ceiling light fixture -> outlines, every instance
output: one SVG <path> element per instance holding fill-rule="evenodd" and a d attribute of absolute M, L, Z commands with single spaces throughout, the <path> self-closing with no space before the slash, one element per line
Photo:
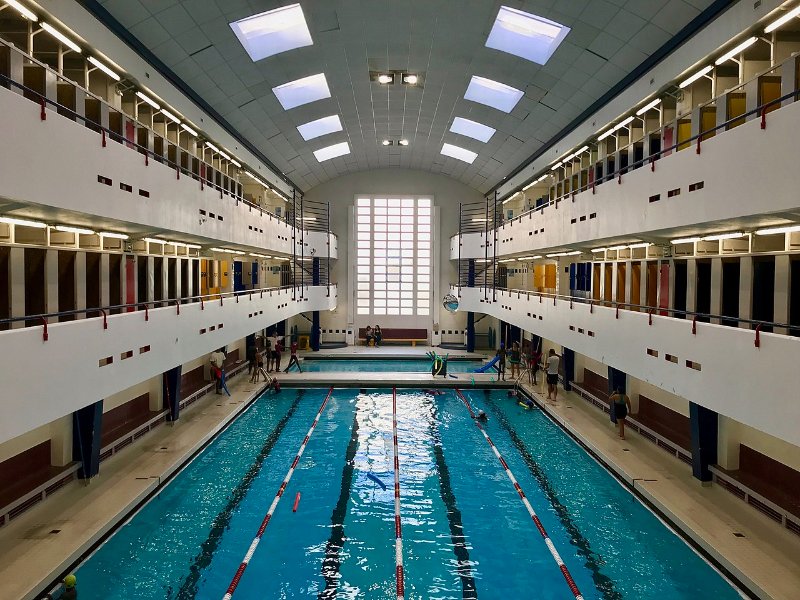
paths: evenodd
<path fill-rule="evenodd" d="M 417 75 L 411 74 L 406 74 L 404 75 L 403 76 L 403 83 L 410 85 L 415 85 L 418 83 L 419 79 Z"/>
<path fill-rule="evenodd" d="M 89 235 L 95 234 L 95 231 L 89 229 L 67 226 L 58 225 L 54 227 L 55 231 L 70 233 Z"/>
<path fill-rule="evenodd" d="M 758 41 L 758 37 L 751 37 L 746 40 L 719 58 L 715 61 L 715 65 L 720 65 L 729 60 L 732 59 Z"/>
<path fill-rule="evenodd" d="M 638 243 L 634 244 L 628 245 L 628 249 L 637 249 L 646 248 L 652 245 L 651 243 Z"/>
<path fill-rule="evenodd" d="M 562 161 L 559 161 L 559 162 L 553 165 L 550 170 L 553 171 L 557 170 L 558 168 L 562 166 Z"/>
<path fill-rule="evenodd" d="M 219 153 L 221 157 L 225 159 L 230 161 L 230 157 L 227 153 L 222 150 L 220 150 Z"/>
<path fill-rule="evenodd" d="M 686 238 L 673 239 L 669 242 L 674 245 L 693 243 L 700 241 L 702 239 L 699 237 L 690 237 Z"/>
<path fill-rule="evenodd" d="M 198 137 L 198 132 L 188 125 L 184 123 L 181 123 L 181 128 L 186 131 L 190 134 L 196 137 Z"/>
<path fill-rule="evenodd" d="M 166 240 L 153 238 L 146 237 L 141 240 L 145 242 L 152 243 L 164 244 L 171 243 Z"/>
<path fill-rule="evenodd" d="M 772 235 L 776 234 L 797 232 L 800 231 L 800 225 L 795 225 L 791 226 L 786 226 L 774 228 L 770 228 L 758 230 L 754 233 L 757 235 Z"/>
<path fill-rule="evenodd" d="M 612 128 L 608 130 L 604 133 L 598 136 L 597 141 L 598 139 L 598 142 L 603 140 L 607 138 L 613 134 L 615 130 L 616 129 L 612 127 Z"/>
<path fill-rule="evenodd" d="M 273 92 L 284 109 L 287 110 L 322 99 L 331 98 L 331 93 L 324 73 L 320 73 L 289 82 L 273 88 Z"/>
<path fill-rule="evenodd" d="M 300 4 L 296 3 L 258 14 L 230 23 L 230 26 L 253 62 L 287 51 L 302 47 L 314 45 Z"/>
<path fill-rule="evenodd" d="M 717 241 L 721 240 L 734 239 L 743 237 L 747 235 L 745 232 L 733 232 L 731 233 L 719 234 L 708 236 L 701 237 L 701 241 Z"/>
<path fill-rule="evenodd" d="M 602 248 L 595 248 L 591 250 L 593 254 L 594 253 L 601 253 L 606 251 L 608 249 L 604 247 L 600 247 Z"/>
<path fill-rule="evenodd" d="M 473 76 L 464 97 L 469 100 L 491 107 L 506 113 L 510 113 L 524 95 L 522 91 L 499 82 L 479 76 Z"/>
<path fill-rule="evenodd" d="M 322 148 L 313 152 L 316 159 L 321 162 L 351 153 L 348 142 L 343 142 Z"/>
<path fill-rule="evenodd" d="M 800 16 L 800 6 L 798 6 L 781 17 L 774 21 L 765 28 L 764 33 L 770 33 L 777 29 L 795 17 Z"/>
<path fill-rule="evenodd" d="M 339 115 L 331 115 L 297 126 L 297 130 L 305 141 L 309 141 L 318 137 L 343 130 L 343 127 Z"/>
<path fill-rule="evenodd" d="M 569 32 L 569 28 L 539 16 L 502 5 L 486 42 L 486 47 L 496 49 L 519 57 L 541 65 L 547 62 Z"/>
<path fill-rule="evenodd" d="M 635 117 L 633 116 L 629 116 L 629 117 L 625 119 L 616 125 L 614 126 L 613 130 L 616 131 L 624 127 L 626 127 L 633 121 Z"/>
<path fill-rule="evenodd" d="M 638 110 L 635 115 L 640 116 L 659 105 L 663 101 L 659 98 L 656 98 Z"/>
<path fill-rule="evenodd" d="M 46 224 L 41 222 L 22 219 L 11 217 L 0 217 L 0 222 L 17 225 L 25 226 L 35 228 L 45 228 L 48 226 Z"/>
<path fill-rule="evenodd" d="M 208 149 L 212 150 L 214 152 L 218 153 L 221 151 L 214 144 L 209 141 L 205 141 L 205 145 L 206 145 Z"/>
<path fill-rule="evenodd" d="M 15 9 L 25 18 L 33 22 L 38 22 L 38 17 L 34 13 L 22 5 L 16 0 L 5 0 L 6 4 L 7 4 Z"/>
<path fill-rule="evenodd" d="M 242 168 L 242 164 L 235 159 L 231 158 L 230 160 L 232 164 L 236 166 L 238 168 Z"/>
<path fill-rule="evenodd" d="M 101 71 L 103 72 L 116 81 L 120 81 L 122 77 L 115 72 L 97 59 L 92 56 L 88 57 L 88 61 Z"/>
<path fill-rule="evenodd" d="M 469 164 L 472 164 L 479 154 L 471 151 L 448 143 L 444 143 L 440 153 L 447 156 L 460 160 Z"/>
<path fill-rule="evenodd" d="M 391 74 L 380 74 L 377 79 L 380 84 L 388 84 L 393 83 L 395 77 Z"/>
<path fill-rule="evenodd" d="M 407 146 L 409 145 L 409 141 L 406 139 L 400 139 L 397 143 L 401 146 Z"/>
<path fill-rule="evenodd" d="M 110 238 L 124 240 L 128 239 L 130 237 L 126 234 L 113 232 L 106 232 L 102 231 L 98 233 L 100 236 Z"/>
<path fill-rule="evenodd" d="M 608 247 L 607 249 L 609 251 L 619 251 L 628 249 L 628 245 L 619 245 L 617 246 Z"/>
<path fill-rule="evenodd" d="M 161 106 L 152 99 L 140 91 L 136 91 L 136 96 L 156 110 L 161 110 Z"/>
<path fill-rule="evenodd" d="M 393 141 L 391 140 L 385 139 L 381 142 L 383 146 L 389 146 L 393 145 Z"/>
<path fill-rule="evenodd" d="M 708 65 L 702 69 L 680 83 L 678 87 L 682 89 L 690 85 L 704 76 L 708 73 L 713 69 L 713 65 Z"/>
<path fill-rule="evenodd" d="M 177 124 L 179 124 L 181 120 L 177 116 L 170 112 L 165 109 L 161 109 L 162 114 L 168 118 L 168 119 Z"/>
<path fill-rule="evenodd" d="M 79 46 L 74 42 L 66 36 L 58 31 L 47 23 L 42 22 L 41 27 L 50 34 L 72 50 L 80 54 L 81 50 Z"/>

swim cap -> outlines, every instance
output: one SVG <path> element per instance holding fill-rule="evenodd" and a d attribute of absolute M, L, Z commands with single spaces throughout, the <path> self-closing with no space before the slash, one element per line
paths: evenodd
<path fill-rule="evenodd" d="M 77 580 L 75 575 L 74 574 L 70 574 L 65 577 L 63 581 L 66 588 L 71 588 L 75 587 Z"/>

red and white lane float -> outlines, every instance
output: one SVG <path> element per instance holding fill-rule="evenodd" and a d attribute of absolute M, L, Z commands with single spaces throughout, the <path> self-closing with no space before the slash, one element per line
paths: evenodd
<path fill-rule="evenodd" d="M 469 402 L 459 389 L 455 391 L 467 408 L 475 423 L 481 432 L 497 458 L 498 458 L 506 474 L 517 492 L 535 524 L 545 543 L 550 553 L 553 557 L 570 589 L 576 600 L 583 600 L 583 597 L 573 579 L 571 575 L 538 517 L 522 489 L 502 456 L 486 432 L 477 416 L 474 412 Z"/>
<path fill-rule="evenodd" d="M 399 457 L 398 452 L 397 417 L 397 411 L 396 388 L 393 388 L 393 412 L 392 416 L 393 438 L 394 474 L 395 523 L 395 549 L 396 571 L 396 595 L 399 600 L 404 599 L 404 579 L 402 545 L 402 533 L 400 509 Z"/>
<path fill-rule="evenodd" d="M 281 498 L 287 486 L 290 481 L 309 440 L 315 429 L 326 406 L 333 392 L 333 387 L 330 387 L 327 394 L 318 411 L 315 418 L 296 455 L 262 522 L 260 527 L 223 597 L 223 600 L 230 600 L 232 597 L 248 565 Z M 299 498 L 299 493 L 295 505 L 295 509 Z"/>

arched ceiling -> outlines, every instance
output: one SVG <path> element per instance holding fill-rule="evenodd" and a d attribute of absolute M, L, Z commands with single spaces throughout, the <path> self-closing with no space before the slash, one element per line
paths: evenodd
<path fill-rule="evenodd" d="M 552 138 L 711 5 L 713 0 L 538 0 L 497 2 L 490 0 L 304 0 L 300 2 L 314 44 L 252 62 L 228 23 L 293 3 L 289 0 L 98 0 L 120 27 L 125 29 L 303 190 L 350 172 L 389 167 L 420 169 L 445 174 L 485 193 L 536 151 L 556 140 Z M 484 46 L 502 4 L 569 26 L 568 34 L 545 66 Z M 319 73 L 325 74 L 332 97 L 284 111 L 272 89 L 288 82 Z M 473 75 L 489 78 L 525 92 L 510 114 L 463 98 Z M 344 130 L 304 142 L 296 126 L 334 114 L 340 116 Z M 449 131 L 455 117 L 467 118 L 498 130 L 487 144 Z M 370 71 L 405 71 L 422 75 L 421 85 L 383 85 L 370 80 Z M 312 152 L 343 141 L 349 145 L 350 154 L 319 163 Z M 457 145 L 478 154 L 472 165 L 440 154 L 444 143 Z M 409 146 L 397 146 L 398 139 L 408 139 Z M 382 146 L 384 138 L 394 140 L 393 146 Z"/>

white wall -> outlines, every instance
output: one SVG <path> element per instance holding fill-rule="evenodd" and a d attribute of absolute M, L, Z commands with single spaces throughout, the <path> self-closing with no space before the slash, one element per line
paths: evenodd
<path fill-rule="evenodd" d="M 650 326 L 647 314 L 621 310 L 619 314 L 612 308 L 545 298 L 542 303 L 537 296 L 497 290 L 497 302 L 483 302 L 479 289 L 461 288 L 461 308 L 490 314 L 620 370 L 674 395 L 699 404 L 792 444 L 800 445 L 800 405 L 797 401 L 797 391 L 800 387 L 800 371 L 797 367 L 800 354 L 800 338 L 762 332 L 760 348 L 754 347 L 755 331 L 697 322 L 697 332 L 692 334 L 692 321 L 654 315 Z M 687 366 L 686 360 L 701 364 L 701 372 Z M 667 353 L 677 357 L 676 364 L 666 359 Z M 648 355 L 648 348 L 658 352 L 658 357 Z"/>
<path fill-rule="evenodd" d="M 207 239 L 209 243 L 228 243 L 251 247 L 255 251 L 292 252 L 292 228 L 272 214 L 236 201 L 232 196 L 225 195 L 184 174 L 178 179 L 174 169 L 151 158 L 146 166 L 143 154 L 108 139 L 105 149 L 101 144 L 101 135 L 52 111 L 47 111 L 47 120 L 41 122 L 39 105 L 10 90 L 0 88 L 0 127 L 15 143 L 0 145 L 0 197 L 42 206 L 40 213 L 47 215 L 59 211 L 62 224 L 76 224 L 63 211 L 82 213 L 78 217 L 80 224 L 113 229 L 115 222 L 132 224 L 149 235 L 162 231 L 167 239 L 185 241 L 182 236 Z M 307 254 L 313 246 L 320 257 L 327 255 L 327 238 L 319 233 L 306 232 Z M 111 178 L 111 187 L 98 182 L 98 175 Z M 120 182 L 133 186 L 133 193 L 120 189 Z M 149 191 L 150 197 L 139 196 L 139 189 Z"/>
<path fill-rule="evenodd" d="M 175 306 L 151 310 L 147 322 L 143 311 L 108 316 L 108 329 L 104 329 L 101 317 L 49 325 L 49 339 L 44 342 L 41 326 L 0 332 L 0 360 L 5 372 L 15 376 L 4 378 L 3 418 L 0 422 L 0 443 L 32 430 L 87 405 L 137 385 L 173 367 L 194 359 L 224 345 L 237 342 L 252 332 L 302 312 L 316 310 L 327 311 L 336 304 L 336 288 L 331 288 L 331 297 L 326 297 L 327 287 L 307 288 L 305 300 L 293 302 L 291 289 L 244 295 L 234 298 L 182 305 L 179 316 Z M 100 360 L 112 356 L 113 363 L 100 367 Z M 134 355 L 123 360 L 122 354 L 132 350 Z M 141 352 L 147 345 L 151 350 Z"/>
<path fill-rule="evenodd" d="M 693 233 L 692 226 L 725 221 L 730 223 L 720 225 L 720 231 L 742 229 L 742 224 L 734 219 L 746 219 L 763 225 L 794 217 L 784 214 L 800 211 L 800 171 L 796 167 L 795 151 L 800 120 L 800 101 L 767 114 L 767 129 L 761 130 L 758 118 L 703 142 L 700 155 L 696 153 L 694 146 L 658 160 L 652 172 L 648 165 L 623 175 L 621 185 L 616 179 L 597 186 L 595 195 L 590 189 L 576 195 L 573 202 L 568 200 L 504 224 L 498 232 L 497 256 L 523 252 L 533 254 L 574 244 L 586 247 L 599 245 L 610 239 L 648 239 L 652 237 L 677 237 L 662 233 L 666 229 L 682 227 L 687 235 Z M 465 234 L 461 257 L 483 258 L 484 254 L 482 234 Z M 703 189 L 689 192 L 688 185 L 703 181 Z M 455 258 L 458 246 L 451 240 L 451 258 Z M 680 195 L 668 197 L 667 192 L 679 188 Z M 655 203 L 648 200 L 658 193 L 661 199 Z"/>
<path fill-rule="evenodd" d="M 352 174 L 338 178 L 310 190 L 305 197 L 310 200 L 330 202 L 332 230 L 339 238 L 338 259 L 332 267 L 332 280 L 339 284 L 340 296 L 336 311 L 321 315 L 321 325 L 325 329 L 346 327 L 349 306 L 353 297 L 350 287 L 348 227 L 350 210 L 357 195 L 430 195 L 438 212 L 438 230 L 434 232 L 434 254 L 438 245 L 440 249 L 439 261 L 434 270 L 434 285 L 439 281 L 438 296 L 434 293 L 431 317 L 412 319 L 405 317 L 374 317 L 354 315 L 356 327 L 377 321 L 388 328 L 394 325 L 426 327 L 430 331 L 437 311 L 441 306 L 441 298 L 448 290 L 449 284 L 457 278 L 457 265 L 450 262 L 447 251 L 447 239 L 458 230 L 459 203 L 477 202 L 483 198 L 480 193 L 451 178 L 423 171 L 387 169 Z M 461 313 L 453 315 L 441 309 L 439 313 L 439 329 L 464 329 L 467 318 Z"/>

